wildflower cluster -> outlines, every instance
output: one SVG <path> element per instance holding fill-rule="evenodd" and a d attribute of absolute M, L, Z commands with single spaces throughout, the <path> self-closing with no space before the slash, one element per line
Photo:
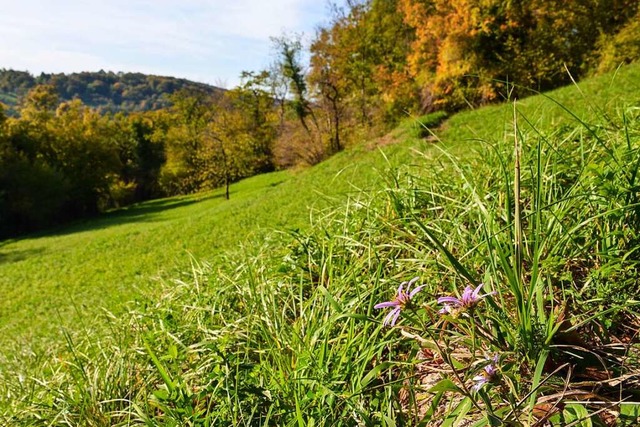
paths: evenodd
<path fill-rule="evenodd" d="M 443 307 L 437 312 L 443 316 L 443 320 L 450 324 L 462 321 L 459 326 L 470 325 L 470 329 L 460 329 L 466 331 L 467 336 L 473 335 L 472 330 L 477 330 L 480 326 L 476 324 L 475 316 L 471 315 L 482 300 L 495 294 L 495 292 L 488 292 L 482 293 L 485 284 L 481 283 L 476 287 L 466 286 L 459 297 L 453 296 L 442 296 L 437 299 L 437 303 Z M 413 309 L 417 307 L 413 298 L 424 288 L 424 285 L 414 286 L 419 279 L 416 277 L 407 282 L 402 282 L 399 287 L 395 296 L 392 300 L 383 302 L 375 305 L 376 309 L 392 308 L 383 321 L 384 326 L 395 326 L 403 311 L 407 309 Z M 499 356 L 495 355 L 470 366 L 483 366 L 478 373 L 474 376 L 468 390 L 476 393 L 481 391 L 486 385 L 497 382 L 499 370 Z M 460 314 L 466 314 L 465 320 L 456 320 Z"/>

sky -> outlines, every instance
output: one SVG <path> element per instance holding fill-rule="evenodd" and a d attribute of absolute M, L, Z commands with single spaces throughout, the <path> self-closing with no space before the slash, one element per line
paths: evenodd
<path fill-rule="evenodd" d="M 319 24 L 326 23 L 328 12 L 326 0 L 0 0 L 0 68 L 28 71 L 33 74 L 90 71 L 138 72 L 183 78 L 230 88 L 239 83 L 239 75 L 243 70 L 256 71 L 266 68 L 273 59 L 270 37 L 290 33 L 304 33 L 309 39 Z"/>

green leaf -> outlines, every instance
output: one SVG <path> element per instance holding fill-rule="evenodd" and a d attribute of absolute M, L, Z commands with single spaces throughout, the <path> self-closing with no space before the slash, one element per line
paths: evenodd
<path fill-rule="evenodd" d="M 591 420 L 591 416 L 585 406 L 578 404 L 567 404 L 565 407 L 563 412 L 565 420 L 565 423 L 569 424 L 571 423 L 575 423 L 574 426 L 585 427 L 592 427 L 593 425 Z"/>
<path fill-rule="evenodd" d="M 396 427 L 396 425 L 395 421 L 388 416 L 384 415 L 386 416 L 383 416 L 384 420 L 386 426 L 391 427 Z"/>
<path fill-rule="evenodd" d="M 640 402 L 623 402 L 620 406 L 620 411 L 619 422 L 620 427 L 635 426 L 640 424 Z"/>
<path fill-rule="evenodd" d="M 430 421 L 437 410 L 441 400 L 444 394 L 444 391 L 438 391 L 429 403 L 429 407 L 425 413 L 424 417 L 419 426 L 425 426 Z"/>
<path fill-rule="evenodd" d="M 169 394 L 167 390 L 162 389 L 158 389 L 153 392 L 153 394 L 157 399 L 161 401 L 165 401 L 169 399 Z"/>
<path fill-rule="evenodd" d="M 446 392 L 448 391 L 462 393 L 461 389 L 454 383 L 449 379 L 445 378 L 429 389 L 428 392 L 435 392 L 433 393 L 442 392 Z"/>
<path fill-rule="evenodd" d="M 471 398 L 467 397 L 460 402 L 459 402 L 455 408 L 447 415 L 442 424 L 441 427 L 451 427 L 459 425 L 461 421 L 465 418 L 472 406 Z"/>
<path fill-rule="evenodd" d="M 372 369 L 368 372 L 362 380 L 361 384 L 361 388 L 364 389 L 373 379 L 378 377 L 382 371 L 386 370 L 394 365 L 394 363 L 389 361 L 385 361 L 377 365 Z"/>
<path fill-rule="evenodd" d="M 175 387 L 173 380 L 170 377 L 167 371 L 164 366 L 157 357 L 145 340 L 144 344 L 147 351 L 151 359 L 157 370 L 167 387 L 170 393 L 174 393 Z"/>
<path fill-rule="evenodd" d="M 317 289 L 321 292 L 332 307 L 335 311 L 340 312 L 344 311 L 343 310 L 339 303 L 335 300 L 331 294 L 324 286 L 320 285 Z"/>
<path fill-rule="evenodd" d="M 176 345 L 170 345 L 168 351 L 168 355 L 171 360 L 176 359 L 178 356 L 178 350 Z"/>

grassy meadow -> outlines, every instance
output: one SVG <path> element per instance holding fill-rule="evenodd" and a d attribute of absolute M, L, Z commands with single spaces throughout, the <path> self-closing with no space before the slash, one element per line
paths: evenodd
<path fill-rule="evenodd" d="M 430 130 L 420 127 L 434 117 L 409 118 L 390 134 L 376 141 L 365 141 L 312 168 L 262 175 L 233 184 L 228 202 L 221 191 L 144 203 L 70 226 L 0 244 L 0 324 L 3 346 L 0 355 L 0 414 L 4 425 L 246 425 L 448 426 L 519 425 L 633 426 L 640 420 L 640 381 L 638 252 L 640 248 L 640 65 L 546 94 L 457 114 Z M 424 288 L 410 295 L 398 285 L 415 277 Z M 393 306 L 401 312 L 394 326 L 382 324 Z M 374 307 L 385 300 L 398 303 L 384 310 Z"/>
<path fill-rule="evenodd" d="M 385 160 L 374 147 L 363 147 L 337 155 L 331 162 L 309 170 L 285 171 L 257 176 L 232 185 L 230 201 L 225 201 L 223 190 L 148 202 L 113 212 L 97 219 L 84 221 L 72 226 L 14 241 L 3 241 L 0 247 L 0 286 L 5 297 L 0 303 L 0 319 L 4 337 L 14 340 L 21 337 L 36 339 L 58 334 L 62 327 L 89 321 L 105 308 L 116 312 L 123 309 L 124 303 L 158 287 L 158 281 L 176 276 L 192 261 L 211 261 L 226 250 L 236 248 L 239 242 L 279 236 L 275 231 L 287 232 L 308 226 L 312 210 L 322 209 L 375 187 L 381 176 L 379 172 L 388 167 Z M 389 159 L 399 165 L 411 161 L 410 147 L 421 144 L 410 140 L 403 148 L 388 147 Z"/>

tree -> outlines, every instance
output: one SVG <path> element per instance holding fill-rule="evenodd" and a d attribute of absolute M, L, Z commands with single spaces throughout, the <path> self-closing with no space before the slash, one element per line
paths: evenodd
<path fill-rule="evenodd" d="M 408 57 L 411 74 L 423 89 L 422 102 L 425 110 L 442 109 L 456 109 L 489 102 L 506 96 L 505 83 L 513 84 L 508 90 L 516 89 L 515 95 L 526 94 L 526 87 L 543 91 L 570 82 L 571 78 L 580 77 L 586 73 L 594 55 L 599 34 L 609 34 L 629 19 L 638 7 L 636 0 L 571 0 L 560 2 L 541 0 L 518 2 L 503 0 L 400 0 L 400 6 L 408 25 L 414 28 L 416 36 Z"/>
<path fill-rule="evenodd" d="M 277 122 L 276 103 L 271 94 L 273 80 L 269 71 L 262 71 L 258 73 L 245 71 L 241 75 L 241 84 L 236 88 L 225 93 L 224 99 L 228 100 L 226 107 L 238 111 L 242 125 L 242 132 L 246 133 L 250 142 L 250 150 L 252 161 L 251 174 L 268 172 L 274 170 L 273 161 L 272 146 L 277 135 Z"/>
<path fill-rule="evenodd" d="M 6 237 L 54 224 L 60 217 L 61 209 L 65 202 L 68 184 L 62 173 L 50 165 L 40 154 L 42 143 L 49 140 L 47 121 L 53 119 L 49 112 L 51 104 L 31 104 L 32 112 L 39 123 L 29 123 L 23 118 L 6 118 L 0 113 L 0 237 Z"/>
<path fill-rule="evenodd" d="M 384 129 L 388 123 L 394 123 L 397 115 L 414 109 L 416 97 L 415 87 L 406 70 L 406 58 L 413 31 L 403 20 L 403 16 L 397 9 L 397 0 L 349 0 L 344 8 L 334 6 L 331 22 L 325 27 L 319 29 L 311 46 L 311 69 L 309 79 L 322 106 L 331 118 L 332 138 L 334 149 L 343 146 L 339 129 L 346 123 L 349 129 L 359 128 L 365 131 Z"/>
<path fill-rule="evenodd" d="M 203 135 L 211 120 L 214 108 L 213 100 L 203 92 L 195 91 L 180 91 L 171 97 L 173 105 L 169 112 L 157 117 L 165 123 L 159 126 L 155 139 L 162 138 L 165 147 L 166 161 L 161 170 L 160 177 L 161 188 L 169 195 L 192 193 L 206 187 L 206 180 L 202 172 L 207 166 L 207 157 L 202 155 L 203 149 Z"/>
<path fill-rule="evenodd" d="M 625 64 L 640 60 L 640 10 L 638 10 L 635 17 L 629 20 L 627 24 L 623 27 L 617 33 L 609 35 L 603 35 L 599 43 L 600 48 L 595 66 L 594 73 L 604 73 L 614 70 L 622 64 Z"/>
<path fill-rule="evenodd" d="M 50 131 L 53 136 L 50 147 L 49 163 L 62 172 L 69 183 L 70 187 L 68 194 L 67 208 L 69 215 L 76 217 L 95 214 L 102 210 L 104 206 L 108 205 L 110 185 L 116 178 L 122 167 L 118 154 L 117 147 L 113 142 L 113 134 L 109 124 L 109 118 L 101 116 L 95 111 L 85 106 L 78 99 L 70 102 L 63 103 L 57 108 L 55 120 Z"/>
<path fill-rule="evenodd" d="M 304 68 L 301 61 L 302 47 L 301 36 L 295 36 L 291 37 L 281 36 L 282 37 L 272 39 L 278 53 L 278 62 L 281 74 L 289 81 L 290 88 L 293 98 L 289 104 L 292 108 L 301 124 L 308 134 L 312 134 L 306 119 L 311 118 L 315 123 L 315 119 L 309 98 L 308 90 Z"/>
<path fill-rule="evenodd" d="M 329 122 L 330 146 L 332 153 L 342 150 L 341 137 L 341 122 L 344 112 L 343 95 L 346 90 L 345 74 L 336 71 L 341 51 L 333 44 L 334 40 L 332 33 L 329 29 L 320 29 L 311 47 L 311 72 L 308 79 L 316 89 L 321 105 L 328 112 Z M 339 28 L 335 24 L 332 29 Z"/>

